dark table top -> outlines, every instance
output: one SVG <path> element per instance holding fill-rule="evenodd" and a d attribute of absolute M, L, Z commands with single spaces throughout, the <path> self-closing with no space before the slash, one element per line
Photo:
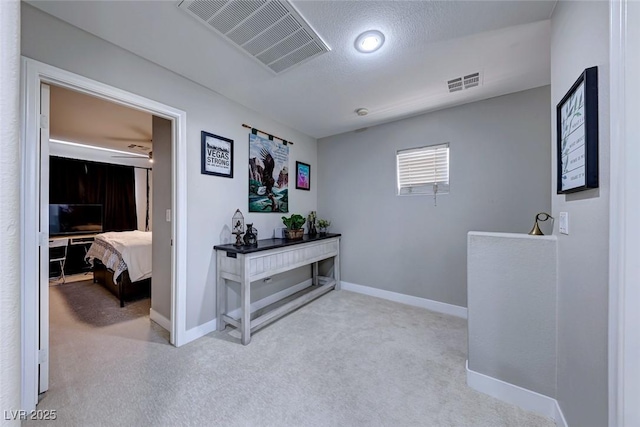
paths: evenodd
<path fill-rule="evenodd" d="M 258 240 L 257 246 L 236 246 L 233 244 L 218 245 L 214 246 L 214 250 L 220 250 L 232 253 L 246 254 L 256 252 L 283 247 L 290 246 L 317 241 L 341 236 L 341 234 L 332 233 L 328 233 L 325 235 L 318 234 L 312 238 L 309 235 L 305 234 L 302 239 L 297 240 L 277 239 L 266 239 Z"/>

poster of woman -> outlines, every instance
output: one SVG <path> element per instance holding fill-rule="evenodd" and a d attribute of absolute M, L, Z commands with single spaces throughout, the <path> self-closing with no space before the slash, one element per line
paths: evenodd
<path fill-rule="evenodd" d="M 288 212 L 288 167 L 289 147 L 282 142 L 267 139 L 250 133 L 249 138 L 249 212 Z"/>

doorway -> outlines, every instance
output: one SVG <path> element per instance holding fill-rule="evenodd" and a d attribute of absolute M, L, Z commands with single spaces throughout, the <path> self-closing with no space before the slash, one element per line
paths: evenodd
<path fill-rule="evenodd" d="M 170 278 L 170 317 L 165 323 L 170 333 L 170 342 L 176 346 L 183 344 L 185 339 L 186 228 L 186 113 L 166 105 L 24 57 L 22 63 L 23 136 L 22 143 L 23 174 L 21 187 L 23 216 L 21 225 L 23 242 L 22 271 L 23 318 L 22 323 L 23 360 L 22 373 L 22 408 L 33 409 L 38 401 L 39 382 L 43 374 L 48 374 L 48 341 L 39 338 L 48 334 L 48 314 L 46 308 L 48 301 L 48 237 L 47 220 L 42 221 L 44 207 L 41 198 L 43 189 L 41 183 L 49 170 L 41 171 L 42 158 L 48 158 L 49 150 L 48 136 L 49 120 L 46 109 L 49 100 L 40 93 L 42 83 L 59 86 L 152 114 L 167 121 L 171 126 L 171 190 L 170 208 L 166 210 L 166 221 L 169 225 L 171 267 Z M 43 274 L 43 268 L 47 268 L 47 275 Z"/>
<path fill-rule="evenodd" d="M 84 357 L 99 350 L 100 357 L 117 358 L 113 341 L 124 338 L 168 342 L 169 323 L 158 318 L 170 319 L 171 235 L 170 223 L 156 219 L 157 229 L 153 230 L 153 217 L 171 208 L 171 191 L 157 191 L 171 187 L 171 122 L 148 113 L 54 85 L 41 85 L 41 112 L 50 119 L 48 129 L 41 129 L 41 137 L 48 130 L 49 157 L 42 156 L 40 229 L 49 232 L 48 316 L 42 311 L 47 295 L 41 295 L 41 320 L 49 323 L 50 335 L 46 336 L 47 324 L 40 326 L 41 349 L 49 347 L 50 370 L 47 374 L 45 364 L 40 365 L 39 392 L 46 392 L 49 376 L 52 388 L 57 388 L 75 375 L 83 364 L 93 366 L 97 357 Z M 150 322 L 152 305 L 154 319 L 162 328 Z M 46 115 L 45 99 L 49 99 L 49 111 Z M 153 186 L 154 177 L 162 186 L 158 188 Z M 159 271 L 152 269 L 152 265 L 161 266 Z M 82 356 L 75 360 L 70 354 Z"/>

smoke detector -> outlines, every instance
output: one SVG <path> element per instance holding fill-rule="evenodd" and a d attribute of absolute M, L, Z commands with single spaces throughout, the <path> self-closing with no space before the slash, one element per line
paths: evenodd
<path fill-rule="evenodd" d="M 368 109 L 364 108 L 359 108 L 356 110 L 355 111 L 358 116 L 365 116 L 369 113 Z"/>

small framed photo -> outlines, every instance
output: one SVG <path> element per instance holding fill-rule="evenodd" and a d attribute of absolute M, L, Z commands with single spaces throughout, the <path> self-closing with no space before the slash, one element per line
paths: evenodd
<path fill-rule="evenodd" d="M 202 151 L 201 154 L 201 173 L 204 174 L 233 178 L 233 140 L 202 131 L 201 136 Z"/>
<path fill-rule="evenodd" d="M 302 162 L 296 161 L 296 189 L 310 190 L 310 165 Z"/>
<path fill-rule="evenodd" d="M 557 106 L 557 194 L 571 193 L 588 189 L 598 188 L 599 184 L 598 175 L 598 73 L 597 67 L 592 67 L 585 70 L 569 90 Z"/>

